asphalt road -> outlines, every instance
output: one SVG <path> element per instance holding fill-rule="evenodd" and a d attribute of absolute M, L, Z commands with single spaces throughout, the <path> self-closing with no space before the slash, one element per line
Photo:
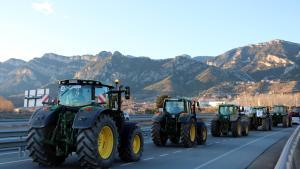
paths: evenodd
<path fill-rule="evenodd" d="M 269 147 L 284 137 L 289 137 L 289 136 L 295 128 L 282 128 L 278 127 L 269 132 L 261 131 L 251 131 L 249 135 L 250 136 L 237 138 L 227 137 L 220 137 L 218 138 L 209 136 L 206 145 L 196 146 L 193 148 L 184 148 L 180 145 L 173 145 L 169 143 L 166 147 L 157 147 L 153 145 L 151 139 L 148 137 L 145 138 L 144 152 L 142 158 L 139 162 L 131 163 L 124 163 L 117 159 L 112 168 L 115 169 L 167 169 L 171 168 L 178 169 L 199 169 L 203 168 L 210 169 L 218 169 L 222 168 L 231 169 L 239 169 L 246 168 Z M 32 162 L 27 156 L 23 157 L 18 157 L 18 152 L 8 151 L 6 152 L 0 152 L 0 168 L 7 169 L 41 169 L 38 165 Z M 62 166 L 57 167 L 57 169 L 80 169 L 79 164 L 75 154 L 70 157 L 67 160 Z"/>

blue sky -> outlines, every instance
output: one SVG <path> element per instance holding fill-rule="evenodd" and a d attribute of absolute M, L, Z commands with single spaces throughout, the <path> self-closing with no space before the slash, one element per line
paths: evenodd
<path fill-rule="evenodd" d="M 213 56 L 220 54 L 232 48 L 249 44 L 267 41 L 274 39 L 282 39 L 300 43 L 300 24 L 299 20 L 300 14 L 300 0 L 228 0 L 224 1 L 211 0 L 207 1 L 197 0 L 187 0 L 183 1 L 169 0 L 89 0 L 82 1 L 76 0 L 2 0 L 0 7 L 0 62 L 12 57 L 28 60 L 34 57 L 41 57 L 44 53 L 51 52 L 66 55 L 96 54 L 103 50 L 113 51 L 117 50 L 124 54 L 139 56 L 146 56 L 156 59 L 173 57 L 182 54 L 188 54 L 192 56 L 206 55 Z"/>

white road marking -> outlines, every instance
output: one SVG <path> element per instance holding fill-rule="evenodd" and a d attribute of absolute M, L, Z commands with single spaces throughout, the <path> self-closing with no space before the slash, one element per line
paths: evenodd
<path fill-rule="evenodd" d="M 146 161 L 154 159 L 154 157 L 150 157 L 148 158 L 142 160 L 145 161 Z"/>
<path fill-rule="evenodd" d="M 26 159 L 22 160 L 12 161 L 0 163 L 0 165 L 8 164 L 22 162 L 26 161 L 30 161 L 33 159 Z"/>
<path fill-rule="evenodd" d="M 162 155 L 158 155 L 161 157 L 168 156 L 170 154 L 160 154 Z"/>
<path fill-rule="evenodd" d="M 221 142 L 215 142 L 217 144 Z"/>
<path fill-rule="evenodd" d="M 19 153 L 19 151 L 15 152 L 10 152 L 4 153 L 0 153 L 0 156 L 4 155 L 15 154 Z"/>
<path fill-rule="evenodd" d="M 222 158 L 228 155 L 241 149 L 249 145 L 261 140 L 265 138 L 276 134 L 280 132 L 281 131 L 277 131 L 277 132 L 267 135 L 264 136 L 260 138 L 258 138 L 250 142 L 247 142 L 249 143 L 243 145 L 231 150 L 232 151 L 229 151 L 211 160 L 207 161 L 207 162 L 202 164 L 195 168 L 193 169 L 199 169 L 208 165 L 216 161 L 217 160 Z"/>
<path fill-rule="evenodd" d="M 175 151 L 173 152 L 174 154 L 182 152 L 181 150 L 177 150 L 179 151 Z"/>
<path fill-rule="evenodd" d="M 128 162 L 130 163 L 126 163 L 119 165 L 122 166 L 127 166 L 133 164 L 135 162 Z"/>

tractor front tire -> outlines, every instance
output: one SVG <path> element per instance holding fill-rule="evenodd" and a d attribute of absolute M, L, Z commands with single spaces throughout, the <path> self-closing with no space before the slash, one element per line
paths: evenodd
<path fill-rule="evenodd" d="M 289 123 L 289 117 L 286 115 L 282 117 L 282 123 L 283 127 L 286 127 L 284 128 L 288 127 Z"/>
<path fill-rule="evenodd" d="M 197 133 L 197 129 L 195 120 L 193 119 L 190 120 L 190 121 L 186 123 L 182 123 L 181 126 L 181 140 L 184 146 L 184 147 L 189 148 L 193 146 L 194 146 L 195 143 L 197 138 L 196 137 Z"/>
<path fill-rule="evenodd" d="M 207 137 L 207 128 L 204 123 L 197 123 L 197 143 L 198 145 L 202 145 L 206 143 Z"/>
<path fill-rule="evenodd" d="M 247 121 L 243 121 L 242 124 L 242 136 L 248 136 L 249 132 L 249 126 Z"/>
<path fill-rule="evenodd" d="M 103 114 L 96 119 L 96 121 L 91 128 L 80 129 L 77 137 L 77 148 L 76 152 L 77 154 L 82 168 L 92 169 L 97 168 L 107 168 L 111 167 L 115 159 L 117 147 L 118 138 L 118 134 L 116 125 L 114 120 L 109 115 Z"/>
<path fill-rule="evenodd" d="M 120 135 L 120 140 L 118 148 L 119 155 L 120 159 L 126 162 L 134 162 L 140 160 L 140 159 L 142 155 L 144 143 L 143 135 L 141 129 L 136 124 L 132 123 L 128 123 L 127 125 L 126 123 Z"/>
<path fill-rule="evenodd" d="M 151 134 L 153 143 L 157 146 L 165 146 L 167 142 L 168 138 L 167 135 L 164 134 L 161 130 L 161 128 L 160 123 L 156 122 L 155 121 L 152 125 Z"/>
<path fill-rule="evenodd" d="M 211 123 L 211 132 L 212 136 L 216 137 L 220 137 L 221 136 L 221 132 L 220 125 L 218 120 L 212 120 Z"/>
<path fill-rule="evenodd" d="M 236 120 L 238 121 L 231 122 L 231 126 L 232 136 L 235 137 L 240 137 L 242 134 L 242 128 L 240 120 Z"/>
<path fill-rule="evenodd" d="M 45 137 L 48 135 L 52 132 L 53 127 L 47 127 L 45 128 L 30 128 L 29 133 L 27 139 L 27 148 L 29 151 L 29 155 L 33 160 L 35 162 L 42 166 L 46 166 L 50 167 L 53 166 L 57 166 L 63 163 L 67 157 L 68 156 L 57 156 L 56 153 L 56 148 L 53 146 L 44 143 L 47 138 Z"/>

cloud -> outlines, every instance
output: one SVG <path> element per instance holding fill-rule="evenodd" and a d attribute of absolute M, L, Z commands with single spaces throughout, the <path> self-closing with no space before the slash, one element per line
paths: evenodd
<path fill-rule="evenodd" d="M 35 2 L 37 3 L 32 3 L 32 8 L 46 15 L 49 15 L 54 13 L 54 10 L 52 4 L 51 4 L 48 2 L 41 2 L 39 3 Z"/>

